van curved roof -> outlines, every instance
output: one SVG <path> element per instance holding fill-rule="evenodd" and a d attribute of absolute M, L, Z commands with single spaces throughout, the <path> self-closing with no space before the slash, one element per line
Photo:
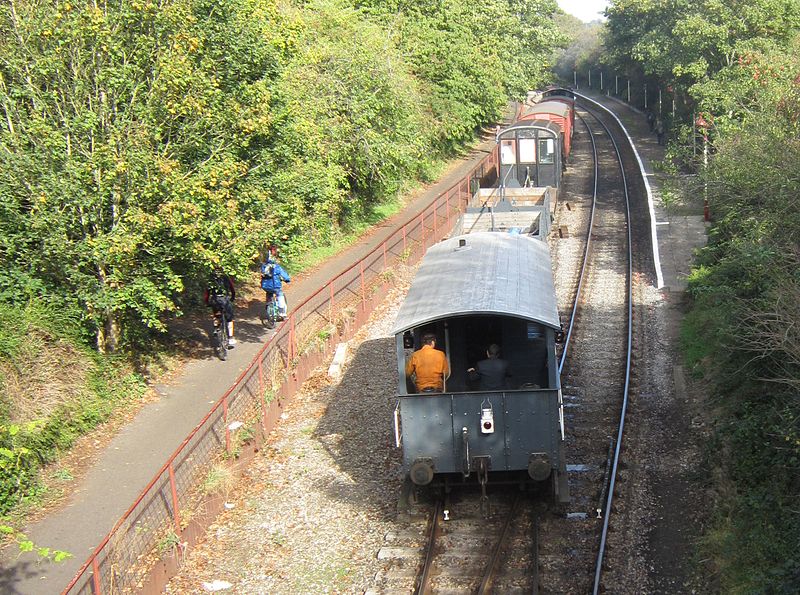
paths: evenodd
<path fill-rule="evenodd" d="M 562 101 L 552 100 L 548 100 L 526 107 L 521 117 L 528 117 L 532 114 L 550 114 L 565 118 L 568 117 L 570 110 L 570 106 L 566 103 Z"/>
<path fill-rule="evenodd" d="M 431 247 L 425 255 L 395 321 L 393 333 L 398 334 L 434 321 L 461 316 L 494 314 L 519 318 L 539 323 L 556 329 L 560 328 L 560 323 L 548 247 L 544 241 L 522 235 L 498 232 L 479 232 L 446 239 Z"/>
<path fill-rule="evenodd" d="M 549 120 L 537 119 L 534 113 L 527 116 L 523 116 L 508 127 L 500 131 L 497 136 L 498 139 L 507 136 L 507 134 L 521 129 L 534 129 L 545 130 L 556 137 L 559 136 L 561 129 L 559 125 Z"/>

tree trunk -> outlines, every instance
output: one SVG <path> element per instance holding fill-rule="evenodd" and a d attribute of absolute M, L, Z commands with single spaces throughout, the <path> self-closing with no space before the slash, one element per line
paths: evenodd
<path fill-rule="evenodd" d="M 119 314 L 108 306 L 103 310 L 102 323 L 98 326 L 96 338 L 98 351 L 102 353 L 110 353 L 115 352 L 119 344 L 120 334 Z M 107 278 L 107 273 L 103 265 L 98 265 L 98 276 L 103 287 L 108 289 Z"/>

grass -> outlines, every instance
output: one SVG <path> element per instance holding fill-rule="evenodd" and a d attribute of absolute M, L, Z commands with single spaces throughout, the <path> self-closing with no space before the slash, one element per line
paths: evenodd
<path fill-rule="evenodd" d="M 70 482 L 74 480 L 74 477 L 69 469 L 63 468 L 59 468 L 54 471 L 51 475 L 52 478 L 61 481 L 66 482 Z"/>
<path fill-rule="evenodd" d="M 35 476 L 42 465 L 56 460 L 61 452 L 71 447 L 76 439 L 109 418 L 113 412 L 142 396 L 145 390 L 144 378 L 132 373 L 130 366 L 122 359 L 99 355 L 83 343 L 83 337 L 76 335 L 78 327 L 77 317 L 66 311 L 54 312 L 52 306 L 32 301 L 22 305 L 6 304 L 0 311 L 0 389 L 2 405 L 0 409 L 0 445 L 14 452 L 18 468 L 14 471 L 13 486 L 0 481 L 0 511 L 7 512 L 11 493 L 18 503 L 35 497 L 37 480 Z"/>
<path fill-rule="evenodd" d="M 316 593 L 347 591 L 351 581 L 350 576 L 351 572 L 349 560 L 339 558 L 329 561 L 319 560 L 317 564 L 309 568 L 307 573 L 295 575 L 294 590 L 299 593 L 305 593 L 318 592 Z"/>
<path fill-rule="evenodd" d="M 287 540 L 285 534 L 278 530 L 275 530 L 271 535 L 271 540 L 273 544 L 281 547 L 285 545 Z"/>
<path fill-rule="evenodd" d="M 229 466 L 222 462 L 218 462 L 212 466 L 201 485 L 201 492 L 206 495 L 221 494 L 226 500 L 228 495 L 232 490 L 236 482 L 236 478 Z"/>
<path fill-rule="evenodd" d="M 180 538 L 173 530 L 166 535 L 158 541 L 157 548 L 159 555 L 163 555 L 169 551 L 174 551 L 180 543 Z"/>
<path fill-rule="evenodd" d="M 276 397 L 276 392 L 273 390 L 265 387 L 263 397 L 264 399 L 264 403 L 267 405 L 271 404 L 275 399 Z"/>

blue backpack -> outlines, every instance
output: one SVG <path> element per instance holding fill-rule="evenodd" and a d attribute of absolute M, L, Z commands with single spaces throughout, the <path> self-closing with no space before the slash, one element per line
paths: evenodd
<path fill-rule="evenodd" d="M 271 262 L 266 263 L 262 264 L 261 271 L 262 278 L 261 279 L 261 285 L 262 289 L 271 289 L 273 285 L 272 280 L 273 282 L 274 275 L 275 263 Z"/>

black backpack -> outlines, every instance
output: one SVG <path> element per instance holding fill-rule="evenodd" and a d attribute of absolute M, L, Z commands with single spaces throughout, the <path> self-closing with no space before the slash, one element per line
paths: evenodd
<path fill-rule="evenodd" d="M 223 296 L 228 295 L 229 291 L 228 285 L 225 280 L 222 276 L 218 274 L 213 274 L 209 282 L 208 289 L 209 295 L 218 296 Z"/>

